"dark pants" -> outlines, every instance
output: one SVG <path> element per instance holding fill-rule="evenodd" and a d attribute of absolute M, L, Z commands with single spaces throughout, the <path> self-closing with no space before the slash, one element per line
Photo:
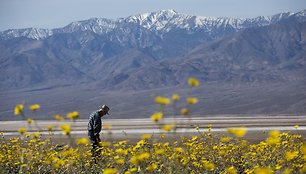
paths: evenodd
<path fill-rule="evenodd" d="M 95 136 L 93 131 L 88 131 L 88 135 L 92 145 L 92 151 L 91 149 L 92 155 L 92 157 L 96 157 L 100 156 L 101 152 L 101 148 L 99 144 L 100 142 L 101 141 L 99 136 Z"/>

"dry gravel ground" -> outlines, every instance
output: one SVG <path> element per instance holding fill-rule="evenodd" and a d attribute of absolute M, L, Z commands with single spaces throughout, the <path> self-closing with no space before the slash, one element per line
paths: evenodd
<path fill-rule="evenodd" d="M 165 137 L 168 139 L 177 139 L 181 136 L 189 136 L 200 135 L 199 132 L 208 131 L 207 127 L 210 123 L 212 126 L 212 133 L 218 135 L 227 134 L 227 127 L 246 127 L 248 131 L 244 139 L 254 142 L 260 141 L 266 138 L 270 130 L 279 130 L 301 135 L 306 138 L 306 116 L 264 116 L 248 117 L 226 116 L 218 116 L 216 117 L 210 117 L 182 118 L 166 118 L 159 123 L 155 123 L 148 119 L 103 119 L 103 126 L 112 125 L 109 130 L 103 130 L 102 137 L 103 141 L 127 139 L 133 141 L 140 139 L 141 135 L 147 133 L 153 134 L 153 138 L 159 138 L 161 134 L 165 133 Z M 68 121 L 47 121 L 45 120 L 36 122 L 38 126 L 34 124 L 29 125 L 26 121 L 0 121 L 0 132 L 3 132 L 5 137 L 8 138 L 20 134 L 16 131 L 22 127 L 26 128 L 30 132 L 37 132 L 39 128 L 43 136 L 47 137 L 51 134 L 46 130 L 49 125 L 54 126 L 54 131 L 51 133 L 60 141 L 64 141 L 66 138 L 59 129 L 59 125 L 67 123 L 72 126 L 71 136 L 74 138 L 83 137 L 87 137 L 87 120 L 78 120 L 74 122 Z M 176 122 L 177 126 L 177 130 L 176 133 L 172 132 L 166 132 L 159 129 L 162 124 L 172 124 Z M 199 131 L 193 128 L 199 126 Z M 293 125 L 298 125 L 298 128 L 294 128 Z"/>

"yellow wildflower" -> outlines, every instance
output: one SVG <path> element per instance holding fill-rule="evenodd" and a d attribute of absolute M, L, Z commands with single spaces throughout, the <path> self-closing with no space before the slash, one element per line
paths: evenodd
<path fill-rule="evenodd" d="M 215 169 L 215 165 L 213 163 L 207 162 L 205 164 L 204 162 L 204 167 L 208 170 L 213 171 Z"/>
<path fill-rule="evenodd" d="M 29 118 L 28 117 L 27 121 L 30 125 L 33 121 L 33 119 Z"/>
<path fill-rule="evenodd" d="M 188 79 L 188 85 L 192 87 L 196 87 L 199 86 L 199 82 L 196 78 L 192 78 L 192 77 Z"/>
<path fill-rule="evenodd" d="M 128 154 L 128 150 L 124 150 L 120 148 L 116 150 L 116 153 L 123 155 L 127 155 Z"/>
<path fill-rule="evenodd" d="M 227 167 L 226 172 L 228 174 L 236 174 L 239 172 L 232 166 L 228 168 Z"/>
<path fill-rule="evenodd" d="M 227 129 L 229 133 L 233 134 L 237 137 L 241 138 L 242 137 L 246 134 L 247 131 L 246 128 L 241 127 L 239 128 L 229 128 Z"/>
<path fill-rule="evenodd" d="M 80 145 L 87 145 L 89 142 L 87 138 L 79 138 L 81 139 L 76 139 L 76 143 Z"/>
<path fill-rule="evenodd" d="M 300 126 L 297 125 L 292 126 L 296 129 Z"/>
<path fill-rule="evenodd" d="M 118 159 L 117 158 L 116 163 L 121 165 L 124 164 L 124 159 Z"/>
<path fill-rule="evenodd" d="M 162 129 L 166 131 L 168 131 L 172 130 L 175 126 L 170 124 L 167 124 L 163 126 Z"/>
<path fill-rule="evenodd" d="M 125 140 L 117 142 L 120 144 L 118 145 L 126 145 L 127 141 L 128 140 Z"/>
<path fill-rule="evenodd" d="M 212 129 L 212 124 L 208 124 L 207 127 L 209 131 Z"/>
<path fill-rule="evenodd" d="M 57 158 L 55 160 L 55 164 L 54 165 L 55 169 L 58 169 L 65 165 L 65 161 L 61 159 Z"/>
<path fill-rule="evenodd" d="M 306 144 L 304 144 L 301 148 L 301 152 L 305 155 L 306 155 Z"/>
<path fill-rule="evenodd" d="M 164 153 L 166 151 L 163 149 L 156 149 L 155 152 L 155 154 L 160 155 Z"/>
<path fill-rule="evenodd" d="M 103 147 L 107 147 L 111 145 L 111 143 L 109 142 L 99 142 L 99 145 Z"/>
<path fill-rule="evenodd" d="M 22 135 L 26 133 L 28 131 L 24 128 L 21 128 L 17 131 L 21 133 L 19 134 L 23 134 Z"/>
<path fill-rule="evenodd" d="M 14 111 L 14 115 L 18 115 L 22 113 L 23 111 L 24 105 L 20 104 L 18 104 L 17 106 L 16 104 Z"/>
<path fill-rule="evenodd" d="M 155 102 L 161 104 L 162 105 L 166 105 L 170 103 L 170 99 L 164 97 L 158 96 L 155 98 Z"/>
<path fill-rule="evenodd" d="M 57 114 L 58 115 L 54 115 L 54 118 L 59 121 L 63 120 L 64 119 L 61 115 Z"/>
<path fill-rule="evenodd" d="M 40 134 L 38 133 L 33 133 L 30 135 L 34 138 L 38 138 Z"/>
<path fill-rule="evenodd" d="M 306 165 L 305 165 L 300 169 L 300 173 L 306 173 Z"/>
<path fill-rule="evenodd" d="M 30 110 L 35 111 L 39 109 L 40 109 L 40 105 L 36 104 L 32 105 L 29 106 Z"/>
<path fill-rule="evenodd" d="M 156 122 L 160 120 L 161 118 L 162 120 L 163 114 L 162 112 L 156 112 L 151 116 L 151 120 Z"/>
<path fill-rule="evenodd" d="M 137 156 L 132 156 L 130 160 L 130 163 L 134 165 L 136 165 L 138 163 L 138 159 Z"/>
<path fill-rule="evenodd" d="M 66 124 L 61 125 L 60 127 L 63 131 L 65 135 L 69 135 L 71 131 L 70 125 Z"/>
<path fill-rule="evenodd" d="M 286 168 L 283 172 L 282 174 L 291 174 L 292 173 L 292 169 Z"/>
<path fill-rule="evenodd" d="M 142 145 L 146 144 L 146 141 L 144 140 L 140 140 L 140 142 L 139 140 L 134 148 L 138 148 L 144 146 Z"/>
<path fill-rule="evenodd" d="M 267 144 L 274 145 L 280 142 L 280 137 L 276 137 L 272 138 L 274 137 L 270 137 L 266 139 Z"/>
<path fill-rule="evenodd" d="M 143 134 L 142 137 L 142 139 L 150 139 L 152 136 L 152 134 Z"/>
<path fill-rule="evenodd" d="M 141 161 L 143 161 L 149 159 L 150 155 L 149 153 L 145 152 L 143 153 L 138 156 L 138 160 Z"/>
<path fill-rule="evenodd" d="M 192 136 L 192 141 L 197 141 L 198 140 L 198 136 Z"/>
<path fill-rule="evenodd" d="M 269 136 L 273 138 L 279 137 L 279 131 L 278 130 L 274 130 L 269 132 Z"/>
<path fill-rule="evenodd" d="M 52 131 L 53 130 L 53 126 L 49 125 L 47 127 L 48 131 Z"/>
<path fill-rule="evenodd" d="M 297 151 L 293 151 L 291 152 L 286 152 L 285 157 L 286 160 L 289 161 L 293 159 L 298 156 L 299 152 Z"/>
<path fill-rule="evenodd" d="M 229 137 L 222 137 L 221 140 L 221 142 L 226 143 L 230 141 L 232 139 Z"/>
<path fill-rule="evenodd" d="M 79 118 L 79 113 L 76 111 L 72 112 L 71 112 L 67 114 L 67 118 L 74 120 L 78 118 Z"/>
<path fill-rule="evenodd" d="M 103 174 L 114 174 L 118 173 L 118 169 L 114 168 L 106 168 L 103 172 Z"/>
<path fill-rule="evenodd" d="M 179 96 L 178 94 L 173 94 L 172 97 L 173 102 L 174 101 L 178 101 L 180 97 Z"/>
<path fill-rule="evenodd" d="M 255 169 L 254 172 L 256 174 L 272 174 L 273 173 L 272 169 L 268 168 L 269 167 L 265 168 L 261 168 L 259 167 Z"/>
<path fill-rule="evenodd" d="M 184 115 L 188 115 L 189 112 L 187 108 L 182 108 L 181 110 L 181 114 Z"/>
<path fill-rule="evenodd" d="M 157 169 L 158 165 L 155 163 L 154 163 L 150 165 L 145 169 L 148 171 L 152 171 L 156 169 Z"/>
<path fill-rule="evenodd" d="M 137 170 L 137 168 L 133 167 L 134 168 L 130 168 L 129 171 L 132 172 L 136 172 Z"/>
<path fill-rule="evenodd" d="M 174 152 L 178 153 L 182 153 L 184 150 L 182 148 L 178 147 L 179 148 L 174 148 Z"/>
<path fill-rule="evenodd" d="M 190 104 L 194 104 L 198 103 L 198 99 L 194 97 L 191 97 L 187 98 L 187 103 Z"/>

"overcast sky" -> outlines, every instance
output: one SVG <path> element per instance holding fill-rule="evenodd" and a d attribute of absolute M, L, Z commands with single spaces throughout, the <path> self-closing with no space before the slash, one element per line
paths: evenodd
<path fill-rule="evenodd" d="M 245 18 L 254 17 L 262 15 L 271 15 L 283 12 L 297 12 L 306 9 L 306 0 L 0 0 L 0 31 L 15 28 L 26 28 L 30 27 L 45 28 L 55 28 L 62 27 L 74 21 L 84 20 L 94 17 L 115 19 L 137 14 L 156 11 L 164 9 L 173 9 L 180 13 L 203 16 L 224 17 L 236 17 Z"/>

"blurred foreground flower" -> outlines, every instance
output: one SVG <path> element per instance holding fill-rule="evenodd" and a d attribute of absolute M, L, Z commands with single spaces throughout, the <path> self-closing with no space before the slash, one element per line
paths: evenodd
<path fill-rule="evenodd" d="M 279 131 L 277 130 L 272 130 L 274 131 L 270 131 L 269 134 L 270 137 L 273 138 L 279 137 Z"/>
<path fill-rule="evenodd" d="M 48 131 L 52 131 L 53 130 L 53 126 L 49 125 L 47 127 Z"/>
<path fill-rule="evenodd" d="M 194 97 L 191 97 L 187 98 L 187 103 L 190 104 L 194 104 L 198 103 L 198 99 Z"/>
<path fill-rule="evenodd" d="M 236 174 L 239 172 L 232 166 L 228 168 L 227 167 L 226 172 L 228 174 Z"/>
<path fill-rule="evenodd" d="M 278 130 L 274 130 L 269 132 L 269 136 L 266 140 L 267 144 L 274 145 L 280 142 L 279 131 Z"/>
<path fill-rule="evenodd" d="M 115 168 L 106 168 L 103 172 L 103 174 L 117 174 L 118 172 L 119 171 Z"/>
<path fill-rule="evenodd" d="M 205 162 L 204 165 L 204 167 L 208 170 L 213 171 L 215 169 L 215 165 L 213 163 L 209 162 Z"/>
<path fill-rule="evenodd" d="M 170 104 L 170 99 L 165 97 L 158 96 L 155 98 L 155 102 L 161 104 L 161 105 L 165 105 Z"/>
<path fill-rule="evenodd" d="M 20 132 L 21 135 L 25 134 L 27 131 L 25 128 L 21 128 L 17 131 Z"/>
<path fill-rule="evenodd" d="M 148 171 L 152 171 L 156 169 L 157 169 L 158 165 L 155 163 L 154 163 L 150 165 L 145 169 Z"/>
<path fill-rule="evenodd" d="M 175 128 L 175 125 L 171 124 L 167 124 L 165 125 L 161 128 L 165 131 L 169 131 Z"/>
<path fill-rule="evenodd" d="M 67 118 L 68 118 L 74 121 L 75 120 L 78 118 L 79 118 L 79 113 L 76 111 L 72 112 L 71 112 L 67 114 Z"/>
<path fill-rule="evenodd" d="M 286 160 L 289 161 L 297 157 L 299 153 L 298 151 L 294 151 L 290 152 L 286 152 L 285 157 Z"/>
<path fill-rule="evenodd" d="M 81 139 L 76 139 L 76 143 L 80 145 L 87 145 L 89 142 L 87 138 L 79 138 Z"/>
<path fill-rule="evenodd" d="M 145 140 L 148 139 L 150 139 L 152 136 L 152 134 L 143 134 L 141 138 Z"/>
<path fill-rule="evenodd" d="M 265 168 L 256 168 L 254 172 L 256 174 L 272 174 L 273 172 L 274 171 L 270 168 L 269 167 Z"/>
<path fill-rule="evenodd" d="M 227 131 L 232 134 L 236 136 L 237 137 L 241 138 L 242 137 L 246 134 L 247 131 L 246 128 L 242 127 L 240 128 L 228 128 Z"/>
<path fill-rule="evenodd" d="M 173 94 L 172 97 L 173 102 L 174 101 L 178 101 L 180 97 L 178 94 Z"/>
<path fill-rule="evenodd" d="M 192 87 L 196 87 L 199 86 L 199 81 L 195 78 L 189 78 L 188 81 L 188 85 Z"/>
<path fill-rule="evenodd" d="M 53 116 L 55 117 L 54 118 L 59 121 L 63 120 L 64 119 L 61 115 L 57 114 Z"/>
<path fill-rule="evenodd" d="M 163 118 L 163 113 L 161 112 L 156 112 L 151 116 L 151 120 L 156 122 Z"/>
<path fill-rule="evenodd" d="M 40 105 L 36 104 L 32 105 L 29 106 L 30 110 L 35 111 L 39 109 L 40 109 Z"/>
<path fill-rule="evenodd" d="M 22 113 L 23 111 L 24 105 L 20 104 L 18 104 L 17 106 L 16 104 L 14 111 L 14 115 L 18 115 Z"/>
<path fill-rule="evenodd" d="M 69 135 L 71 131 L 70 125 L 66 124 L 61 125 L 60 127 L 63 131 L 65 135 Z"/>
<path fill-rule="evenodd" d="M 29 118 L 28 117 L 27 121 L 30 125 L 33 121 L 33 119 Z"/>
<path fill-rule="evenodd" d="M 188 115 L 189 112 L 187 108 L 182 108 L 181 110 L 181 114 L 184 115 Z"/>

